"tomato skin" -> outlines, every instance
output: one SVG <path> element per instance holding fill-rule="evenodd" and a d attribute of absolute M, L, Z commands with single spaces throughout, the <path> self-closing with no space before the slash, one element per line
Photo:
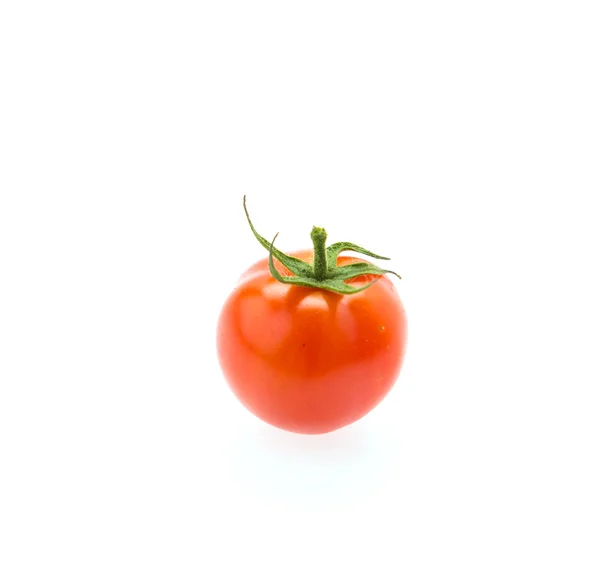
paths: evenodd
<path fill-rule="evenodd" d="M 259 418 L 279 428 L 298 433 L 315 434 L 330 432 L 356 421 L 375 407 L 391 389 L 401 368 L 406 346 L 407 326 L 405 310 L 393 284 L 387 277 L 364 276 L 355 278 L 351 285 L 359 286 L 373 279 L 378 279 L 371 287 L 354 295 L 343 295 L 323 290 L 284 284 L 275 280 L 270 273 L 267 259 L 263 259 L 250 267 L 242 276 L 238 284 L 224 304 L 218 321 L 217 344 L 219 360 L 228 384 L 242 403 Z M 299 251 L 293 256 L 311 261 L 313 251 Z M 338 265 L 361 261 L 352 257 L 338 257 Z M 276 261 L 276 266 L 282 274 L 290 274 Z"/>

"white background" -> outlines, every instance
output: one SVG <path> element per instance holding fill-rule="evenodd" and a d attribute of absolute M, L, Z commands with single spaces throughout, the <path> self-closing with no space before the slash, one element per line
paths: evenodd
<path fill-rule="evenodd" d="M 4 568 L 374 567 L 379 568 L 598 568 L 600 564 L 600 327 L 598 195 L 600 188 L 600 16 L 596 1 L 244 2 L 33 2 L 4 0 L 0 5 L 0 566 Z M 387 265 L 405 277 L 398 285 L 408 313 L 410 336 L 406 364 L 392 393 L 374 412 L 349 428 L 321 437 L 302 437 L 275 430 L 251 416 L 228 391 L 215 358 L 215 323 L 220 307 L 241 271 L 265 253 L 249 233 L 240 202 L 245 192 L 258 229 L 285 249 L 305 247 L 312 224 L 324 224 L 333 240 L 351 240 L 393 258 Z"/>

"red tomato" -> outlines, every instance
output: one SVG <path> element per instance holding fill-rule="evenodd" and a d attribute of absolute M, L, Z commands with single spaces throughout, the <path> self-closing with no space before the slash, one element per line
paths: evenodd
<path fill-rule="evenodd" d="M 236 396 L 255 415 L 274 426 L 297 433 L 316 434 L 336 430 L 357 420 L 374 408 L 390 390 L 398 376 L 405 352 L 407 325 L 405 311 L 393 283 L 385 276 L 366 275 L 353 278 L 350 284 L 358 286 L 377 280 L 372 286 L 358 293 L 346 295 L 319 289 L 281 283 L 272 276 L 266 259 L 256 263 L 246 271 L 224 305 L 218 323 L 218 356 L 227 381 Z M 337 259 L 338 266 L 365 260 L 346 256 Z M 293 255 L 307 262 L 313 258 L 313 251 L 302 251 Z M 276 260 L 275 266 L 283 276 L 292 274 Z"/>

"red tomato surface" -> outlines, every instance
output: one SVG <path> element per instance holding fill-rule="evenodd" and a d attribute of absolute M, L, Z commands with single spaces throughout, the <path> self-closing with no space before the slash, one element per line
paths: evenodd
<path fill-rule="evenodd" d="M 329 432 L 354 422 L 374 408 L 390 390 L 399 373 L 405 351 L 407 328 L 405 311 L 394 286 L 387 277 L 363 276 L 354 278 L 349 284 L 359 286 L 375 278 L 378 282 L 358 294 L 344 295 L 323 290 L 280 283 L 269 272 L 268 259 L 256 263 L 245 272 L 223 307 L 218 323 L 217 344 L 220 363 L 230 387 L 242 403 L 259 418 L 277 427 L 298 433 L 313 434 Z M 338 257 L 338 266 L 364 260 L 351 257 Z M 311 262 L 313 251 L 301 251 L 292 255 Z M 276 260 L 276 268 L 284 275 L 291 274 Z"/>

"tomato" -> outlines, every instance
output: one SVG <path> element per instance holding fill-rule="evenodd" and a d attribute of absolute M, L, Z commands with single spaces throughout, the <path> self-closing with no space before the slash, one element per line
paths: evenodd
<path fill-rule="evenodd" d="M 311 288 L 276 280 L 269 266 L 269 259 L 264 259 L 251 266 L 243 275 L 223 306 L 218 322 L 217 345 L 219 360 L 229 386 L 244 406 L 261 419 L 274 426 L 297 433 L 316 434 L 329 432 L 354 422 L 373 409 L 391 389 L 399 373 L 405 353 L 407 334 L 407 322 L 404 307 L 391 280 L 383 274 L 360 275 L 344 281 L 353 286 L 372 285 L 354 294 L 343 294 L 319 288 Z M 337 267 L 360 263 L 365 264 L 364 259 L 348 256 L 337 257 Z M 299 251 L 294 257 L 308 263 L 314 262 L 315 251 Z M 293 274 L 276 260 L 272 266 L 284 277 Z"/>

